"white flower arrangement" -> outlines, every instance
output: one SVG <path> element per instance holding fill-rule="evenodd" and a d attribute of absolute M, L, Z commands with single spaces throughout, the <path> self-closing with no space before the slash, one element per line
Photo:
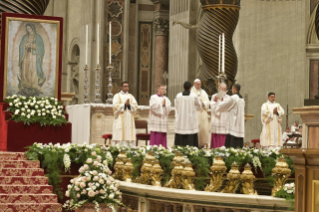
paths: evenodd
<path fill-rule="evenodd" d="M 14 95 L 6 98 L 5 102 L 9 103 L 9 108 L 6 110 L 12 112 L 11 120 L 19 122 L 24 122 L 24 124 L 40 123 L 41 126 L 50 125 L 56 126 L 56 125 L 60 126 L 63 124 L 67 123 L 64 113 L 62 104 L 55 98 L 41 97 L 43 98 L 37 97 L 27 97 Z"/>
<path fill-rule="evenodd" d="M 289 183 L 285 184 L 283 188 L 284 190 L 285 191 L 289 194 L 295 194 L 295 183 L 293 182 L 291 183 Z"/>
<path fill-rule="evenodd" d="M 112 177 L 110 176 L 111 172 L 107 165 L 108 163 L 105 159 L 102 164 L 101 158 L 97 156 L 93 156 L 92 158 L 88 158 L 85 164 L 79 169 L 80 175 L 70 181 L 72 183 L 68 187 L 68 189 L 65 194 L 66 196 L 71 198 L 64 205 L 65 208 L 72 210 L 80 207 L 84 204 L 89 203 L 95 204 L 95 208 L 97 212 L 99 211 L 99 204 L 107 204 L 112 210 L 114 212 L 116 211 L 114 207 L 115 204 L 122 205 L 121 200 L 121 193 L 119 190 L 120 182 Z"/>

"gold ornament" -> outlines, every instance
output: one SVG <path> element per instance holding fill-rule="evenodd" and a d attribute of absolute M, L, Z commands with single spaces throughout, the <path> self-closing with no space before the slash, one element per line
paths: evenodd
<path fill-rule="evenodd" d="M 121 150 L 118 156 L 116 157 L 119 159 L 124 163 L 126 162 L 127 156 L 125 150 Z"/>
<path fill-rule="evenodd" d="M 224 179 L 224 175 L 227 169 L 225 165 L 225 163 L 222 156 L 216 156 L 214 160 L 213 164 L 210 168 L 212 172 L 211 171 L 211 176 L 210 185 L 208 185 L 206 186 L 205 191 L 215 192 L 216 191 L 221 187 Z"/>
<path fill-rule="evenodd" d="M 254 183 L 255 177 L 252 171 L 251 172 L 252 167 L 247 163 L 244 168 L 244 171 L 241 176 L 242 186 L 243 193 L 249 195 L 258 195 L 257 191 L 254 190 Z"/>
<path fill-rule="evenodd" d="M 152 164 L 151 164 L 152 162 L 149 158 L 145 157 L 143 161 L 143 164 L 141 168 L 141 173 L 139 177 L 135 180 L 135 183 L 145 184 L 149 185 L 150 183 L 151 178 L 151 174 L 150 171 L 151 173 Z"/>
<path fill-rule="evenodd" d="M 114 166 L 115 171 L 112 176 L 114 178 L 118 180 L 123 180 L 123 170 L 124 164 L 122 160 L 118 158 L 116 158 L 116 162 Z"/>
<path fill-rule="evenodd" d="M 175 188 L 180 189 L 182 186 L 182 173 L 184 168 L 182 164 L 184 162 L 184 158 L 181 152 L 176 152 L 172 162 L 171 165 L 173 167 L 171 179 L 166 183 L 164 187 L 173 188 Z"/>
<path fill-rule="evenodd" d="M 161 183 L 162 176 L 164 171 L 163 170 L 160 165 L 160 164 L 158 160 L 155 160 L 155 161 L 152 168 L 151 169 L 151 173 L 152 185 L 155 186 L 160 187 L 162 186 Z"/>
<path fill-rule="evenodd" d="M 227 176 L 228 181 L 225 187 L 221 192 L 222 193 L 235 193 L 240 183 L 240 173 L 238 169 L 239 167 L 237 163 L 235 162 L 231 165 L 231 169 L 227 175 Z"/>
<path fill-rule="evenodd" d="M 119 154 L 116 159 L 116 162 L 114 166 L 115 171 L 112 176 L 114 178 L 118 180 L 123 180 L 124 171 L 123 167 L 124 169 L 124 163 L 126 162 L 127 158 L 127 157 L 124 150 L 121 150 Z"/>
<path fill-rule="evenodd" d="M 275 178 L 274 184 L 274 188 L 272 190 L 272 196 L 275 196 L 275 193 L 282 189 L 289 176 L 291 175 L 291 168 L 290 170 L 288 163 L 287 165 L 286 158 L 283 156 L 281 156 L 276 164 L 275 168 L 272 169 L 273 173 L 272 174 Z"/>
<path fill-rule="evenodd" d="M 132 159 L 131 158 L 127 158 L 126 161 L 125 166 L 124 164 L 123 168 L 124 173 L 123 180 L 127 182 L 132 182 L 134 167 L 132 163 Z"/>
<path fill-rule="evenodd" d="M 193 169 L 193 164 L 189 161 L 185 161 L 183 165 L 184 165 L 184 170 L 182 172 L 182 185 L 184 189 L 189 190 L 195 190 L 194 179 L 194 178 L 196 174 Z"/>

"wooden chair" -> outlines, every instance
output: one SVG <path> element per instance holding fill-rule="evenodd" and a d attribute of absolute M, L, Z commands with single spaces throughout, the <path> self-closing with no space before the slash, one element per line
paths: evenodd
<path fill-rule="evenodd" d="M 112 134 L 106 134 L 101 137 L 105 139 L 105 146 L 107 146 L 111 145 L 112 138 Z M 109 145 L 107 145 L 107 140 L 109 140 Z"/>
<path fill-rule="evenodd" d="M 145 133 L 136 133 L 136 146 L 138 146 L 138 141 L 140 140 L 144 140 L 146 145 L 148 145 L 148 141 L 150 140 L 150 134 L 148 134 L 148 122 L 145 120 L 135 120 L 135 126 L 136 130 L 139 129 L 145 129 Z"/>

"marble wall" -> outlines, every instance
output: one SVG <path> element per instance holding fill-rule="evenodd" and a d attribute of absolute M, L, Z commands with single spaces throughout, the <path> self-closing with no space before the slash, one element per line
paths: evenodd
<path fill-rule="evenodd" d="M 276 101 L 280 103 L 287 113 L 287 105 L 289 105 L 289 125 L 292 125 L 295 119 L 300 120 L 299 115 L 292 115 L 291 108 L 303 106 L 303 102 L 305 98 L 309 98 L 309 62 L 306 56 L 306 44 L 310 15 L 310 0 L 284 1 L 242 0 L 239 21 L 234 37 L 234 42 L 238 57 L 238 67 L 237 82 L 242 85 L 242 93 L 246 101 L 246 113 L 256 114 L 252 121 L 246 123 L 246 130 L 245 141 L 249 141 L 253 139 L 259 138 L 261 131 L 261 126 L 260 112 L 262 103 L 267 100 L 267 92 L 271 91 L 276 92 Z M 286 117 L 283 118 L 282 128 L 286 127 Z"/>

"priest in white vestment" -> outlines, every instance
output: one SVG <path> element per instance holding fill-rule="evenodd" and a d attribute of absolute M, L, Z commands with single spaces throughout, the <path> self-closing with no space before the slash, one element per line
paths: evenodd
<path fill-rule="evenodd" d="M 211 148 L 216 148 L 220 147 L 225 146 L 225 141 L 227 132 L 226 131 L 226 125 L 228 120 L 228 116 L 229 112 L 228 111 L 224 112 L 215 112 L 215 109 L 218 102 L 222 102 L 227 101 L 230 97 L 230 96 L 226 94 L 227 90 L 227 86 L 224 82 L 219 85 L 219 89 L 218 93 L 213 95 L 211 101 L 211 125 L 210 129 L 211 133 Z M 217 102 L 214 102 L 215 98 L 217 98 Z"/>
<path fill-rule="evenodd" d="M 175 116 L 175 146 L 194 146 L 198 147 L 198 127 L 197 110 L 201 110 L 201 102 L 196 94 L 190 92 L 192 86 L 190 82 L 184 82 L 184 91 L 178 94 L 175 99 L 175 109 L 176 107 Z"/>
<path fill-rule="evenodd" d="M 280 105 L 280 104 L 275 102 L 275 93 L 272 92 L 268 94 L 268 101 L 262 105 L 261 110 L 261 121 L 263 126 L 262 131 L 260 138 L 260 144 L 262 148 L 275 147 L 281 147 L 283 143 L 282 138 L 282 130 L 281 128 L 282 118 L 284 115 L 284 110 Z"/>
<path fill-rule="evenodd" d="M 164 96 L 166 92 L 166 86 L 161 84 L 158 88 L 158 93 L 154 95 L 152 95 L 150 99 L 150 104 L 148 128 L 150 132 L 150 145 L 161 145 L 166 148 L 167 148 L 167 135 L 168 125 L 167 120 L 169 113 L 171 110 L 171 103 L 169 99 L 165 96 Z"/>
<path fill-rule="evenodd" d="M 201 89 L 201 80 L 199 79 L 195 79 L 191 92 L 197 95 L 200 100 L 202 108 L 200 108 L 202 109 L 197 111 L 198 122 L 199 124 L 198 139 L 199 147 L 208 147 L 209 141 L 210 139 L 209 128 L 208 116 L 207 112 L 209 108 L 210 102 L 207 94 L 205 90 Z"/>
<path fill-rule="evenodd" d="M 128 82 L 121 82 L 121 91 L 113 97 L 113 108 L 114 116 L 112 144 L 116 144 L 127 145 L 131 146 L 136 139 L 136 135 L 135 124 L 134 116 L 137 110 L 137 103 L 133 95 L 129 94 L 129 86 Z"/>
<path fill-rule="evenodd" d="M 228 117 L 228 119 L 226 125 L 226 134 L 227 132 L 225 143 L 225 147 L 242 148 L 244 144 L 243 137 L 244 139 L 245 131 L 245 125 L 244 127 L 245 119 L 245 114 L 244 110 L 245 106 L 245 102 L 243 98 L 239 92 L 241 87 L 239 84 L 234 84 L 232 88 L 232 94 L 233 94 L 229 99 L 224 101 L 220 101 L 215 97 L 214 101 L 216 102 L 215 111 L 216 113 L 225 112 L 229 112 Z"/>

